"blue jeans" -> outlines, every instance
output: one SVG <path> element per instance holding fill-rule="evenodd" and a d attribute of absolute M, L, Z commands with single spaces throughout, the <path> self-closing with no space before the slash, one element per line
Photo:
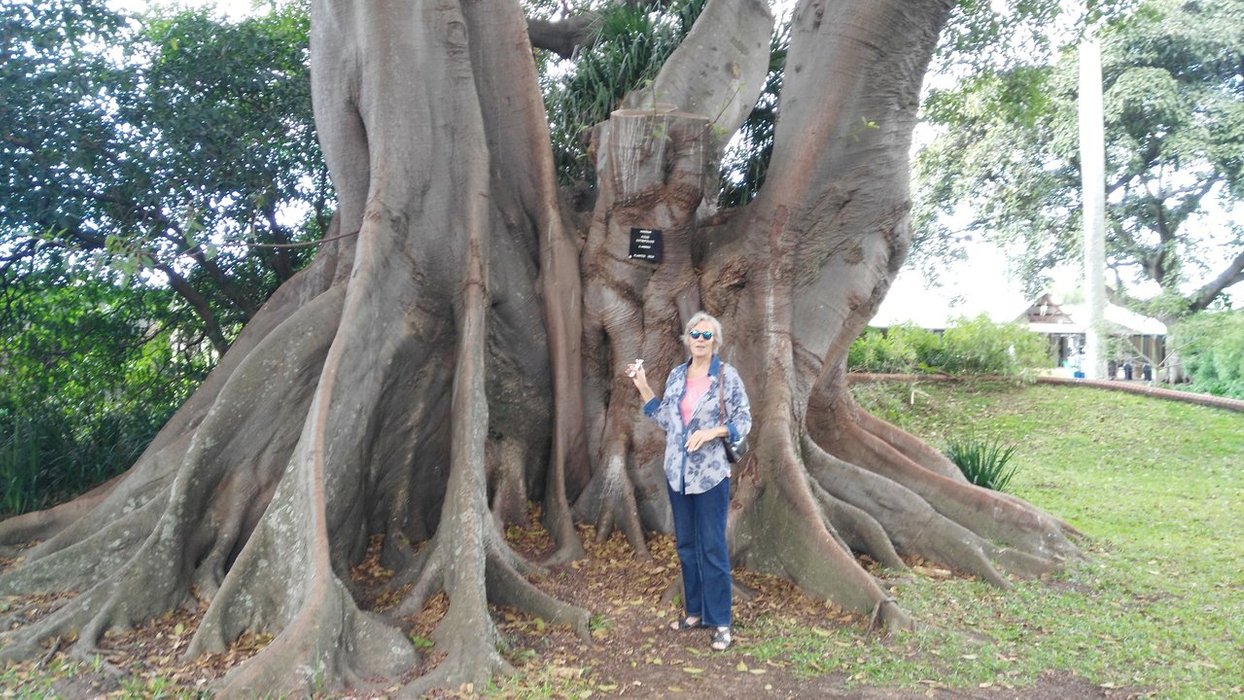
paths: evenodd
<path fill-rule="evenodd" d="M 668 487 L 674 522 L 677 552 L 681 563 L 686 615 L 700 618 L 706 627 L 722 627 L 731 625 L 732 586 L 729 556 L 726 540 L 726 528 L 729 503 L 729 478 L 724 480 L 705 493 L 684 495 Z"/>

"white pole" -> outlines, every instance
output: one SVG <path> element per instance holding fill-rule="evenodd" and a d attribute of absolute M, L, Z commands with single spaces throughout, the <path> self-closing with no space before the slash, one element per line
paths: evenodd
<path fill-rule="evenodd" d="M 1106 379 L 1107 368 L 1104 326 L 1105 288 L 1104 284 L 1105 188 L 1104 120 L 1102 98 L 1101 51 L 1096 39 L 1090 36 L 1082 41 L 1079 48 L 1079 123 L 1084 231 L 1084 275 L 1085 301 L 1089 316 L 1086 337 L 1084 371 L 1087 379 Z"/>

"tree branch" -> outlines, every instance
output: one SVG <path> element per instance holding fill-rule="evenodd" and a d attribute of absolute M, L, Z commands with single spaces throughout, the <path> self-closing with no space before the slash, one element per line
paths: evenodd
<path fill-rule="evenodd" d="M 228 349 L 229 345 L 208 301 L 183 277 L 170 265 L 161 264 L 154 266 L 161 271 L 168 277 L 171 287 L 190 304 L 202 322 L 205 332 L 216 350 L 223 356 Z"/>
<path fill-rule="evenodd" d="M 1244 253 L 1240 253 L 1219 276 L 1195 292 L 1191 297 L 1188 310 L 1196 312 L 1206 309 L 1222 291 L 1233 285 L 1244 282 Z"/>
<path fill-rule="evenodd" d="M 552 51 L 565 60 L 571 58 L 576 50 L 594 45 L 598 36 L 597 25 L 602 13 L 595 11 L 587 11 L 561 20 L 527 19 L 529 39 L 533 47 Z M 664 9 L 668 3 L 664 0 L 620 0 L 617 5 L 634 7 L 642 5 L 658 10 Z"/>
<path fill-rule="evenodd" d="M 597 37 L 596 26 L 599 17 L 598 13 L 590 12 L 558 21 L 535 19 L 528 20 L 528 34 L 533 47 L 551 51 L 564 59 L 570 59 L 577 48 L 591 46 Z"/>
<path fill-rule="evenodd" d="M 764 87 L 770 61 L 770 48 L 774 17 L 767 3 L 757 0 L 709 0 L 686 37 L 666 61 L 657 76 L 650 84 L 632 91 L 623 98 L 622 104 L 630 109 L 665 102 L 680 110 L 708 116 L 712 130 L 722 137 L 717 149 L 724 148 L 724 142 L 739 128 L 753 108 Z M 728 59 L 724 58 L 718 46 L 732 46 Z"/>
<path fill-rule="evenodd" d="M 181 254 L 189 257 L 197 262 L 224 295 L 244 316 L 244 320 L 249 320 L 258 310 L 257 305 L 247 299 L 243 292 L 234 284 L 228 274 L 217 265 L 212 258 L 207 256 L 202 246 L 190 243 L 181 232 L 182 228 L 159 212 L 159 215 L 177 235 L 163 234 L 160 237 L 170 242 L 176 247 L 181 249 Z"/>
<path fill-rule="evenodd" d="M 263 214 L 275 243 L 279 245 L 291 243 L 292 238 L 280 224 L 277 219 L 276 208 L 276 196 L 268 198 L 263 207 Z M 292 277 L 295 271 L 287 249 L 277 248 L 267 255 L 260 253 L 261 257 L 268 257 L 269 267 L 276 272 L 278 279 L 282 282 Z M 275 194 L 275 182 L 272 187 Z"/>

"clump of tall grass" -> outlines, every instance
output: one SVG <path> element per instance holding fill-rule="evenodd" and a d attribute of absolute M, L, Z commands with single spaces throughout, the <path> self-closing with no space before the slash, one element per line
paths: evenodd
<path fill-rule="evenodd" d="M 991 438 L 979 438 L 973 437 L 949 440 L 944 453 L 949 459 L 956 464 L 967 479 L 975 485 L 997 491 L 1004 491 L 1017 471 L 1018 465 L 1010 463 L 1018 445 L 1004 445 L 1001 441 Z"/>
<path fill-rule="evenodd" d="M 171 412 L 171 408 L 139 406 L 129 412 L 95 415 L 60 416 L 52 414 L 29 416 L 13 416 L 0 409 L 0 519 L 45 508 L 84 492 L 123 471 L 137 459 Z"/>
<path fill-rule="evenodd" d="M 33 509 L 35 494 L 40 491 L 42 471 L 40 467 L 40 452 L 37 437 L 25 422 L 6 421 L 7 425 L 0 425 L 0 483 L 4 485 L 0 492 L 0 516 L 22 513 Z"/>

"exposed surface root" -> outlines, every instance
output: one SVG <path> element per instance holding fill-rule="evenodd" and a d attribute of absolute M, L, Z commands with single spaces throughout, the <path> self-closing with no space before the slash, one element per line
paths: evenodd
<path fill-rule="evenodd" d="M 434 595 L 444 591 L 450 600 L 449 609 L 433 634 L 439 652 L 446 653 L 435 669 L 417 679 L 403 689 L 403 695 L 416 696 L 434 688 L 482 687 L 494 674 L 506 674 L 512 669 L 499 653 L 502 641 L 489 611 L 489 604 L 510 606 L 553 623 L 569 626 L 581 636 L 587 636 L 589 615 L 586 610 L 554 599 L 523 578 L 523 574 L 541 571 L 511 549 L 494 526 L 492 518 L 451 511 L 447 505 L 441 528 L 427 548 L 419 565 L 419 575 L 392 616 L 403 617 L 417 614 Z M 483 571 L 479 579 L 469 573 L 477 565 Z"/>
<path fill-rule="evenodd" d="M 928 558 L 979 576 L 1002 588 L 1010 586 L 985 555 L 982 548 L 986 543 L 973 533 L 937 513 L 927 502 L 903 486 L 861 469 L 821 451 L 809 442 L 805 446 L 811 474 L 827 491 L 867 512 L 883 527 L 898 553 Z"/>
<path fill-rule="evenodd" d="M 11 545 L 20 545 L 35 541 L 41 541 L 49 539 L 93 509 L 104 499 L 115 485 L 123 479 L 125 475 L 119 475 L 73 500 L 45 510 L 32 512 L 10 518 L 0 523 L 0 556 L 15 556 L 20 549 Z"/>
<path fill-rule="evenodd" d="M 835 533 L 843 539 L 843 546 L 853 551 L 865 553 L 875 559 L 884 567 L 898 571 L 906 570 L 907 566 L 900 558 L 883 527 L 865 511 L 835 497 L 830 494 L 817 482 L 813 481 L 811 486 L 821 505 L 823 515 L 831 525 Z"/>
<path fill-rule="evenodd" d="M 738 506 L 742 506 L 734 524 L 735 553 L 746 566 L 784 575 L 810 595 L 830 600 L 849 610 L 864 614 L 878 613 L 877 621 L 886 629 L 910 627 L 911 617 L 897 605 L 880 605 L 890 597 L 869 573 L 865 571 L 830 529 L 830 524 L 823 514 L 822 507 L 803 472 L 804 466 L 787 439 L 786 448 L 769 453 L 770 445 L 758 457 L 776 459 L 781 468 L 766 470 L 752 486 L 744 483 Z"/>
<path fill-rule="evenodd" d="M 812 474 L 827 492 L 863 509 L 881 525 L 899 553 L 924 557 L 978 575 L 1000 587 L 1009 585 L 998 569 L 1030 578 L 1058 570 L 1066 560 L 1080 555 L 1070 539 L 1078 534 L 1066 524 L 1015 497 L 971 485 L 948 459 L 920 440 L 861 409 L 850 396 L 845 381 L 827 381 L 818 387 L 817 404 L 820 412 L 809 424 L 813 429 L 803 448 Z"/>
<path fill-rule="evenodd" d="M 861 429 L 875 436 L 911 460 L 938 474 L 957 481 L 967 482 L 960 469 L 943 454 L 924 441 L 888 422 L 880 420 L 866 411 L 857 408 L 853 415 Z"/>
<path fill-rule="evenodd" d="M 917 494 L 937 511 L 985 539 L 1048 559 L 1061 559 L 1078 556 L 1078 550 L 1067 538 L 1059 521 L 1023 502 L 961 481 L 946 478 L 915 463 L 873 435 L 849 423 L 844 430 L 844 437 L 828 445 L 828 450 L 843 459 L 899 484 Z"/>
<path fill-rule="evenodd" d="M 267 647 L 225 677 L 218 688 L 219 697 L 252 697 L 274 691 L 313 693 L 344 687 L 365 689 L 381 680 L 399 675 L 416 662 L 414 650 L 399 630 L 358 609 L 345 587 L 334 575 L 327 574 L 310 583 L 306 592 L 308 596 L 298 614 Z"/>
<path fill-rule="evenodd" d="M 190 441 L 190 436 L 184 436 L 162 450 L 154 452 L 149 449 L 135 466 L 123 476 L 123 480 L 102 497 L 96 505 L 76 520 L 62 528 L 51 538 L 23 553 L 26 562 L 33 563 L 73 548 L 90 551 L 95 547 L 80 547 L 85 540 L 97 537 L 102 530 L 115 528 L 120 538 L 104 547 L 105 551 L 119 552 L 135 542 L 141 542 L 149 532 L 154 519 L 149 520 L 144 528 L 140 519 L 159 515 L 168 497 L 168 489 Z M 117 519 L 133 519 L 135 526 L 131 529 L 116 526 Z M 74 557 L 74 553 L 60 555 Z M 145 515 L 134 515 L 141 510 Z"/>
<path fill-rule="evenodd" d="M 604 464 L 593 477 L 586 490 L 576 502 L 576 511 L 580 518 L 586 520 L 594 518 L 597 542 L 604 542 L 617 529 L 621 530 L 639 557 L 646 559 L 650 558 L 639 517 L 639 511 L 635 498 L 635 487 L 630 479 L 626 465 L 627 459 L 622 445 L 614 443 L 608 451 Z"/>
<path fill-rule="evenodd" d="M 135 551 L 149 535 L 164 503 L 153 500 L 115 522 L 80 540 L 80 548 L 59 550 L 42 557 L 29 560 L 22 566 L 0 577 L 0 595 L 11 595 L 44 591 L 80 590 L 106 578 L 129 561 Z"/>
<path fill-rule="evenodd" d="M 487 589 L 490 602 L 513 607 L 550 622 L 570 627 L 583 639 L 589 639 L 588 623 L 590 615 L 587 610 L 558 600 L 537 588 L 498 555 L 491 555 L 488 562 Z M 499 546 L 509 547 L 502 541 Z"/>

